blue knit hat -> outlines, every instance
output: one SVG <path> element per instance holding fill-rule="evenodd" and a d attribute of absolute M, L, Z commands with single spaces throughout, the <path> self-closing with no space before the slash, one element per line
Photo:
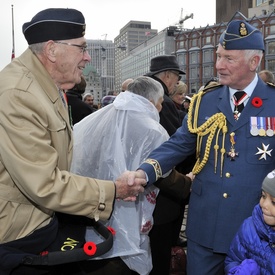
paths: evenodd
<path fill-rule="evenodd" d="M 268 174 L 263 181 L 262 186 L 262 190 L 268 193 L 273 197 L 275 197 L 275 170 L 274 170 Z"/>
<path fill-rule="evenodd" d="M 31 21 L 23 24 L 22 30 L 25 37 L 29 45 L 37 43 L 44 42 L 50 40 L 65 40 L 77 38 L 85 36 L 85 19 L 83 15 L 80 11 L 74 9 L 54 8 L 43 10 L 34 16 Z"/>
<path fill-rule="evenodd" d="M 219 43 L 221 44 L 224 49 L 229 50 L 250 50 L 248 49 L 255 50 L 265 50 L 264 42 L 262 34 L 258 29 L 251 25 L 247 22 L 242 20 L 234 20 L 229 23 L 226 29 L 220 37 Z"/>

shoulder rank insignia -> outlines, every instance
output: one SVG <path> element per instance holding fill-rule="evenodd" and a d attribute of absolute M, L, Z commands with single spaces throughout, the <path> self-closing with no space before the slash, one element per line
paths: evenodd
<path fill-rule="evenodd" d="M 207 83 L 203 89 L 201 90 L 204 92 L 208 92 L 213 90 L 219 87 L 223 86 L 223 85 L 217 82 L 214 81 L 212 82 Z"/>

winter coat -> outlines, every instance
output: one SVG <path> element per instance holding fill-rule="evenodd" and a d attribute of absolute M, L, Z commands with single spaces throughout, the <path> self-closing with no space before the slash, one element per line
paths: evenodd
<path fill-rule="evenodd" d="M 236 268 L 243 272 L 238 274 L 247 274 L 249 273 L 244 273 L 246 269 L 250 264 L 246 262 L 247 264 L 241 263 L 247 259 L 251 259 L 255 261 L 260 268 L 260 275 L 271 275 L 275 274 L 275 230 L 268 225 L 264 222 L 263 217 L 262 211 L 259 204 L 255 206 L 253 211 L 252 216 L 248 218 L 244 221 L 232 242 L 227 256 L 225 262 L 225 269 L 226 275 L 232 269 L 236 266 L 243 265 Z M 233 272 L 228 274 L 234 274 Z"/>

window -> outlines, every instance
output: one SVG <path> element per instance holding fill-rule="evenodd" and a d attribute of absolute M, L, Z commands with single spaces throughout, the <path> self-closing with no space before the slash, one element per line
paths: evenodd
<path fill-rule="evenodd" d="M 180 66 L 185 66 L 186 64 L 186 54 L 179 54 L 178 57 L 178 62 Z"/>
<path fill-rule="evenodd" d="M 270 28 L 270 34 L 275 34 L 275 25 L 271 25 Z"/>
<path fill-rule="evenodd" d="M 197 51 L 195 52 L 190 52 L 190 64 L 197 64 L 198 62 L 198 55 Z"/>
<path fill-rule="evenodd" d="M 267 69 L 273 72 L 275 72 L 275 60 L 267 60 Z"/>
<path fill-rule="evenodd" d="M 205 37 L 205 44 L 211 44 L 211 38 L 212 37 L 209 36 Z"/>
<path fill-rule="evenodd" d="M 209 62 L 213 62 L 213 51 L 211 50 L 204 50 L 203 53 L 203 61 L 204 63 Z"/>
<path fill-rule="evenodd" d="M 197 44 L 197 39 L 195 38 L 196 39 L 192 39 L 191 42 L 192 47 L 193 47 L 197 46 L 198 42 Z"/>
<path fill-rule="evenodd" d="M 275 41 L 271 42 L 270 41 L 267 45 L 267 54 L 275 54 Z"/>
<path fill-rule="evenodd" d="M 192 68 L 190 70 L 190 78 L 194 79 L 198 79 L 198 68 L 196 67 Z"/>
<path fill-rule="evenodd" d="M 204 66 L 203 69 L 203 77 L 207 79 L 210 79 L 213 75 L 213 67 L 211 66 Z"/>
<path fill-rule="evenodd" d="M 264 3 L 267 3 L 269 1 L 267 0 L 257 0 L 257 4 L 256 2 L 257 6 L 259 6 Z"/>

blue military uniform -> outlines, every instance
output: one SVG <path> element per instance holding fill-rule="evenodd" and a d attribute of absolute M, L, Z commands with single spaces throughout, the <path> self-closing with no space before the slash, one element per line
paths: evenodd
<path fill-rule="evenodd" d="M 198 127 L 214 114 L 221 112 L 226 116 L 227 128 L 224 147 L 226 151 L 222 168 L 220 152 L 218 156 L 216 174 L 214 165 L 215 155 L 215 138 L 213 139 L 207 164 L 194 179 L 189 205 L 187 227 L 187 234 L 188 238 L 206 247 L 213 248 L 214 252 L 226 253 L 230 243 L 239 226 L 246 217 L 250 216 L 253 208 L 258 202 L 261 194 L 261 183 L 267 173 L 275 168 L 275 136 L 254 136 L 250 133 L 251 127 L 251 117 L 275 118 L 275 88 L 267 85 L 260 79 L 250 99 L 237 122 L 234 119 L 229 100 L 229 92 L 226 86 L 219 87 L 205 94 L 202 98 L 198 118 Z M 144 163 L 139 167 L 146 172 L 149 178 L 149 182 L 155 182 L 159 167 L 162 175 L 193 152 L 196 147 L 197 135 L 189 133 L 186 117 L 183 124 L 171 138 L 160 147 L 150 154 L 150 159 L 157 160 L 159 165 Z M 237 155 L 233 161 L 228 154 L 231 148 L 230 133 L 235 133 L 235 148 Z M 262 106 L 258 107 L 253 106 L 251 102 L 256 97 L 262 98 Z M 201 153 L 205 151 L 206 136 L 202 142 Z M 223 136 L 219 134 L 219 148 L 222 148 Z"/>
<path fill-rule="evenodd" d="M 188 212 L 187 229 L 186 233 L 189 240 L 216 253 L 226 253 L 233 237 L 244 219 L 251 215 L 252 210 L 259 200 L 261 193 L 261 184 L 267 173 L 274 169 L 275 165 L 275 110 L 274 106 L 275 98 L 275 88 L 258 79 L 257 83 L 241 115 L 237 121 L 234 118 L 230 101 L 229 87 L 220 85 L 204 91 L 193 97 L 189 112 L 182 125 L 170 139 L 151 153 L 145 163 L 139 167 L 147 173 L 150 184 L 158 178 L 197 150 L 199 161 L 194 169 L 196 176 L 193 182 Z M 226 50 L 249 49 L 264 50 L 264 45 L 259 30 L 242 21 L 232 21 L 225 33 L 221 36 L 220 43 Z M 196 272 L 201 268 L 201 273 L 194 272 L 189 274 L 209 274 L 205 271 L 201 259 L 207 261 L 202 254 L 201 258 L 197 260 Z"/>
<path fill-rule="evenodd" d="M 275 88 L 267 85 L 260 78 L 256 87 L 239 120 L 235 122 L 229 102 L 229 94 L 228 87 L 221 86 L 205 94 L 202 98 L 199 111 L 198 122 L 198 127 L 214 114 L 222 112 L 226 117 L 228 131 L 225 137 L 225 153 L 223 167 L 221 167 L 221 154 L 219 153 L 216 172 L 214 166 L 215 152 L 214 148 L 215 138 L 213 139 L 207 164 L 196 177 L 192 185 L 192 190 L 189 207 L 187 231 L 188 237 L 218 252 L 226 253 L 230 242 L 244 218 L 250 216 L 253 208 L 258 202 L 261 194 L 261 183 L 267 173 L 275 168 L 275 136 L 254 136 L 250 133 L 251 127 L 251 117 L 275 118 Z M 171 138 L 160 147 L 150 154 L 150 158 L 158 161 L 163 174 L 193 152 L 196 147 L 197 136 L 189 132 L 186 117 L 183 124 Z M 146 172 L 149 177 L 149 182 L 153 182 L 157 179 L 154 167 L 148 163 L 144 163 L 139 167 Z M 230 133 L 235 133 L 235 149 L 238 154 L 233 161 L 228 154 L 231 148 Z M 252 99 L 257 97 L 261 98 L 263 102 L 261 107 L 254 107 L 251 103 Z M 263 149 L 268 146 L 267 151 L 271 150 L 270 155 L 263 153 L 258 155 L 259 149 Z M 219 134 L 219 148 L 222 148 L 222 135 Z M 205 137 L 200 151 L 205 152 Z M 228 217 L 232 217 L 230 224 L 227 223 Z M 216 220 L 215 225 L 210 222 L 213 218 Z M 204 219 L 196 219 L 199 214 Z M 243 197 L 243 193 L 248 195 Z"/>

